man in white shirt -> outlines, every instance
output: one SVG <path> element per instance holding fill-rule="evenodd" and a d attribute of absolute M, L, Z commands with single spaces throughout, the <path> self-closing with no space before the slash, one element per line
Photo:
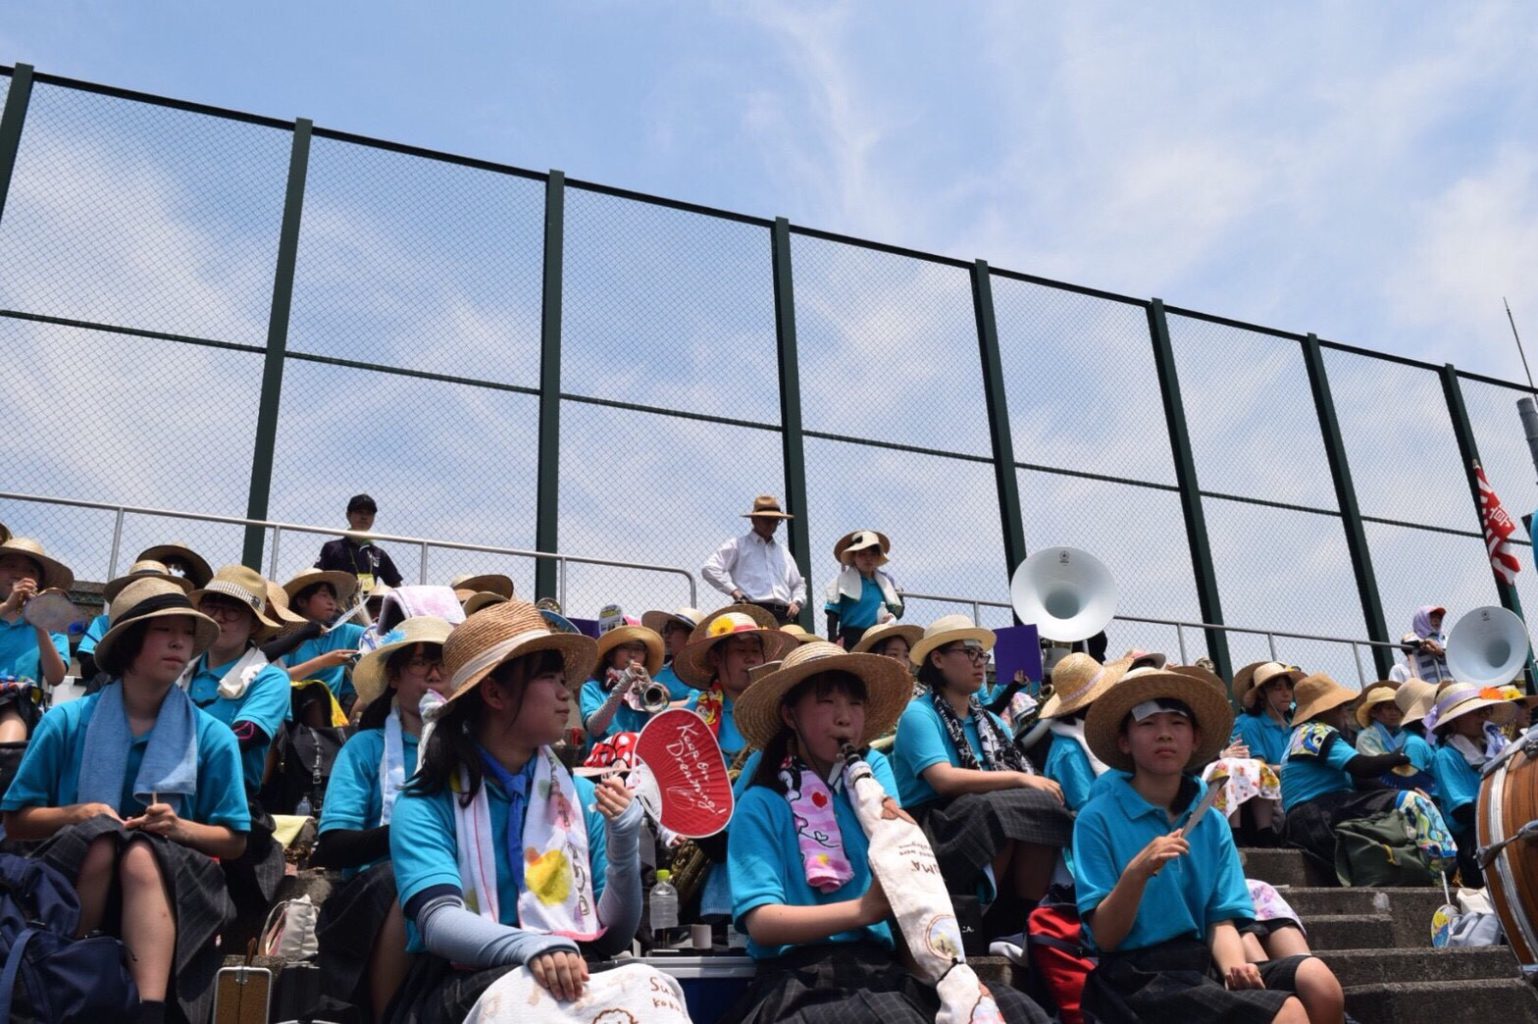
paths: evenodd
<path fill-rule="evenodd" d="M 784 545 L 774 539 L 782 520 L 790 519 L 773 496 L 763 495 L 755 499 L 752 511 L 742 515 L 751 520 L 752 528 L 747 534 L 727 540 L 708 558 L 700 572 L 704 580 L 737 602 L 754 604 L 773 614 L 781 625 L 796 621 L 806 600 L 806 584 L 793 557 Z"/>

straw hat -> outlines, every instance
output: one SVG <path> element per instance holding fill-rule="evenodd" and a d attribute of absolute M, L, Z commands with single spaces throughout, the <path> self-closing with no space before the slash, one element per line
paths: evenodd
<path fill-rule="evenodd" d="M 252 639 L 259 642 L 269 637 L 282 627 L 283 623 L 267 614 L 269 582 L 257 572 L 241 564 L 232 564 L 221 567 L 203 588 L 190 593 L 189 598 L 195 607 L 200 607 L 203 597 L 214 594 L 229 598 L 250 609 L 255 617 Z"/>
<path fill-rule="evenodd" d="M 505 602 L 511 598 L 498 593 L 490 591 L 480 591 L 471 594 L 462 601 L 464 612 L 467 617 L 489 606 Z"/>
<path fill-rule="evenodd" d="M 781 631 L 791 636 L 800 644 L 805 644 L 822 639 L 815 634 L 807 632 L 804 628 L 797 624 L 792 623 L 780 627 Z"/>
<path fill-rule="evenodd" d="M 825 672 L 847 672 L 864 682 L 867 692 L 863 732 L 855 744 L 861 747 L 893 730 L 912 696 L 912 680 L 906 669 L 894 659 L 868 654 L 847 653 L 832 643 L 816 639 L 791 650 L 782 661 L 755 669 L 753 683 L 734 705 L 733 720 L 749 746 L 762 748 L 784 727 L 779 711 L 783 698 L 798 684 L 812 676 Z"/>
<path fill-rule="evenodd" d="M 212 619 L 196 611 L 187 593 L 177 584 L 152 577 L 134 581 L 125 586 L 110 603 L 109 615 L 112 626 L 98 642 L 95 653 L 96 662 L 108 672 L 118 676 L 127 667 L 115 663 L 116 646 L 126 633 L 136 625 L 154 618 L 186 616 L 195 622 L 195 634 L 189 664 L 197 658 L 212 644 L 219 634 L 219 625 Z"/>
<path fill-rule="evenodd" d="M 920 640 L 911 646 L 910 659 L 914 665 L 922 667 L 930 652 L 947 644 L 970 640 L 981 642 L 986 650 L 991 650 L 997 639 L 992 631 L 977 626 L 965 614 L 953 614 L 940 617 L 926 627 Z"/>
<path fill-rule="evenodd" d="M 268 605 L 266 610 L 284 628 L 291 626 L 308 624 L 309 620 L 291 611 L 288 602 L 288 594 L 272 580 L 265 580 Z"/>
<path fill-rule="evenodd" d="M 754 499 L 752 511 L 742 514 L 742 517 L 751 518 L 756 516 L 789 519 L 795 518 L 781 509 L 778 499 L 770 495 L 760 495 Z"/>
<path fill-rule="evenodd" d="M 910 649 L 924 636 L 924 628 L 915 624 L 904 625 L 894 620 L 868 628 L 850 653 L 868 653 L 886 640 L 898 635 L 905 639 Z"/>
<path fill-rule="evenodd" d="M 1421 721 L 1430 709 L 1437 692 L 1436 684 L 1416 678 L 1410 678 L 1398 686 L 1394 699 L 1403 713 L 1402 726 Z"/>
<path fill-rule="evenodd" d="M 1473 684 L 1453 683 L 1438 692 L 1425 718 L 1428 729 L 1438 733 L 1452 720 L 1487 707 L 1496 709 L 1491 719 L 1496 725 L 1503 725 L 1515 719 L 1519 707 L 1530 707 L 1536 698 L 1510 697 L 1497 687 L 1481 688 Z"/>
<path fill-rule="evenodd" d="M 692 632 L 704 616 L 699 609 L 685 606 L 675 609 L 672 613 L 661 610 L 653 610 L 642 613 L 641 624 L 665 637 L 669 624 L 677 623 Z"/>
<path fill-rule="evenodd" d="M 3 544 L 11 539 L 12 534 L 8 527 L 4 523 L 0 523 L 0 544 Z"/>
<path fill-rule="evenodd" d="M 1277 678 L 1288 677 L 1296 684 L 1304 678 L 1305 674 L 1295 666 L 1288 666 L 1278 662 L 1269 660 L 1250 663 L 1237 671 L 1233 679 L 1232 693 L 1234 701 L 1246 708 L 1253 707 L 1258 694 L 1265 685 Z"/>
<path fill-rule="evenodd" d="M 665 659 L 665 646 L 662 636 L 656 631 L 635 623 L 632 619 L 603 633 L 597 640 L 597 663 L 593 671 L 601 675 L 606 667 L 608 655 L 617 647 L 629 643 L 642 643 L 646 649 L 644 665 L 648 675 L 654 675 L 661 670 Z"/>
<path fill-rule="evenodd" d="M 857 530 L 845 535 L 837 541 L 834 547 L 835 558 L 841 564 L 851 564 L 853 554 L 858 551 L 873 547 L 879 548 L 880 557 L 877 565 L 886 564 L 889 560 L 887 556 L 890 549 L 890 540 L 886 535 L 872 530 Z"/>
<path fill-rule="evenodd" d="M 774 616 L 754 605 L 734 604 L 714 612 L 704 618 L 691 634 L 688 644 L 676 655 L 672 664 L 675 673 L 687 686 L 702 690 L 710 685 L 714 672 L 709 663 L 709 653 L 719 643 L 735 635 L 756 635 L 763 640 L 765 662 L 780 660 L 786 651 L 797 645 L 797 641 L 790 635 L 781 631 Z"/>
<path fill-rule="evenodd" d="M 213 577 L 213 570 L 207 561 L 186 545 L 178 540 L 169 543 L 153 546 L 140 552 L 138 556 L 138 560 L 154 560 L 168 565 L 174 561 L 185 564 L 188 569 L 188 577 L 195 588 L 204 586 Z"/>
<path fill-rule="evenodd" d="M 1051 695 L 1041 705 L 1037 718 L 1044 719 L 1067 716 L 1090 704 L 1105 692 L 1131 669 L 1131 660 L 1120 660 L 1103 665 L 1088 654 L 1075 652 L 1063 657 L 1052 670 Z"/>
<path fill-rule="evenodd" d="M 177 584 L 185 593 L 194 589 L 191 580 L 172 574 L 164 564 L 156 560 L 142 559 L 133 563 L 126 574 L 109 581 L 102 588 L 103 599 L 109 603 L 123 588 L 136 579 L 145 578 L 157 578 Z"/>
<path fill-rule="evenodd" d="M 38 591 L 53 588 L 69 591 L 74 581 L 73 572 L 62 563 L 48 556 L 40 542 L 30 538 L 10 536 L 0 546 L 0 556 L 7 554 L 19 554 L 36 562 L 42 569 L 42 578 L 36 581 Z"/>
<path fill-rule="evenodd" d="M 1190 708 L 1199 732 L 1198 741 L 1183 770 L 1192 771 L 1212 761 L 1229 741 L 1234 715 L 1226 695 L 1221 688 L 1204 681 L 1193 673 L 1149 666 L 1133 667 L 1090 706 L 1085 723 L 1085 738 L 1092 752 L 1108 766 L 1126 772 L 1135 771 L 1135 765 L 1130 755 L 1121 751 L 1118 741 L 1123 722 L 1132 709 L 1145 702 L 1165 698 L 1180 700 Z"/>
<path fill-rule="evenodd" d="M 420 643 L 442 647 L 454 627 L 444 619 L 431 616 L 414 616 L 404 620 L 393 630 L 383 638 L 383 643 L 359 659 L 353 669 L 352 678 L 359 705 L 366 705 L 379 697 L 387 687 L 387 662 L 394 652 Z"/>
<path fill-rule="evenodd" d="M 284 584 L 283 588 L 291 604 L 299 593 L 312 586 L 322 583 L 330 583 L 335 593 L 337 601 L 343 608 L 349 604 L 358 586 L 358 579 L 350 573 L 327 570 L 306 570 L 293 577 Z"/>
<path fill-rule="evenodd" d="M 1359 695 L 1342 687 L 1325 673 L 1315 673 L 1304 678 L 1296 684 L 1294 696 L 1295 706 L 1292 722 L 1294 728 L 1327 711 L 1356 700 Z"/>
<path fill-rule="evenodd" d="M 475 688 L 500 665 L 524 656 L 545 651 L 554 651 L 563 657 L 566 686 L 574 695 L 590 675 L 596 659 L 597 642 L 581 634 L 552 632 L 541 611 L 526 601 L 514 599 L 485 609 L 455 626 L 444 644 L 444 672 L 450 679 L 452 692 L 446 703 L 455 701 Z"/>
<path fill-rule="evenodd" d="M 464 574 L 454 577 L 449 585 L 457 594 L 461 591 L 466 591 L 470 594 L 481 592 L 489 592 L 498 594 L 505 598 L 513 597 L 515 589 L 512 579 L 504 574 L 490 573 L 476 575 Z M 462 600 L 469 595 L 460 595 Z"/>
<path fill-rule="evenodd" d="M 1363 729 L 1368 728 L 1371 723 L 1370 711 L 1373 706 L 1384 703 L 1395 702 L 1399 684 L 1391 680 L 1380 680 L 1369 685 L 1361 694 L 1361 702 L 1355 711 L 1355 717 L 1358 724 Z"/>

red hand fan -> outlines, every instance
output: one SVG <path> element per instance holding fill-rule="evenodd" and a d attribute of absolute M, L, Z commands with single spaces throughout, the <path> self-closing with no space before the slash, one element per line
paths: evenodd
<path fill-rule="evenodd" d="M 734 807 L 732 788 L 723 755 L 710 727 L 696 713 L 679 707 L 656 714 L 642 729 L 632 757 L 639 764 L 634 774 L 643 776 L 636 788 L 637 797 L 657 821 L 680 836 L 698 839 L 716 834 L 728 826 Z"/>

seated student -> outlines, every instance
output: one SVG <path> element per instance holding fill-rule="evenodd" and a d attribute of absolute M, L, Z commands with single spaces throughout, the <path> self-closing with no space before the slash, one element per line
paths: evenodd
<path fill-rule="evenodd" d="M 179 586 L 149 578 L 125 586 L 110 606 L 113 625 L 97 646 L 98 663 L 116 680 L 95 694 L 53 708 L 43 718 L 0 809 L 10 839 L 44 842 L 32 855 L 74 880 L 81 904 L 80 935 L 100 928 L 121 936 L 130 954 L 128 966 L 141 997 L 141 1021 L 161 1021 L 172 998 L 188 1021 L 207 1021 L 220 954 L 213 941 L 234 914 L 217 859 L 237 859 L 244 850 L 249 819 L 236 740 L 226 725 L 196 707 L 175 682 L 189 663 L 215 640 L 219 626 L 194 610 Z"/>
<path fill-rule="evenodd" d="M 0 544 L 0 676 L 12 676 L 13 684 L 0 691 L 0 743 L 19 743 L 27 739 L 40 714 L 42 685 L 57 686 L 64 680 L 70 655 L 68 636 L 50 632 L 25 620 L 23 613 L 26 603 L 41 591 L 51 588 L 68 590 L 73 583 L 73 573 L 61 563 L 47 556 L 39 541 L 10 536 Z M 19 685 L 25 680 L 30 686 Z"/>
<path fill-rule="evenodd" d="M 1067 809 L 1077 812 L 1089 800 L 1094 783 L 1108 768 L 1090 751 L 1084 738 L 1084 719 L 1095 700 L 1108 691 L 1136 662 L 1126 659 L 1103 666 L 1085 653 L 1070 653 L 1055 666 L 1053 672 L 1053 691 L 1039 711 L 1038 718 L 1049 722 L 1050 743 L 1046 750 L 1041 775 L 1059 783 Z M 1145 661 L 1163 668 L 1163 655 Z"/>
<path fill-rule="evenodd" d="M 857 645 L 865 630 L 886 621 L 901 618 L 904 606 L 901 593 L 891 575 L 880 568 L 889 562 L 890 541 L 885 535 L 871 530 L 859 530 L 846 535 L 835 544 L 834 555 L 842 570 L 829 584 L 825 606 L 829 640 L 848 650 Z"/>
<path fill-rule="evenodd" d="M 588 971 L 579 939 L 589 955 L 602 959 L 628 948 L 640 919 L 642 901 L 638 838 L 642 812 L 619 779 L 573 779 L 551 749 L 564 731 L 572 700 L 595 660 L 596 644 L 586 636 L 550 632 L 536 607 L 514 599 L 482 610 L 454 629 L 444 644 L 443 658 L 451 689 L 413 779 L 397 798 L 390 824 L 390 852 L 407 926 L 407 949 L 418 955 L 390 1010 L 390 1020 L 459 1021 L 484 990 L 502 974 L 526 964 L 538 984 L 560 999 L 575 999 L 584 989 Z"/>
<path fill-rule="evenodd" d="M 936 619 L 912 650 L 911 659 L 931 692 L 910 701 L 898 724 L 892 761 L 902 803 L 926 828 L 946 882 L 952 893 L 979 895 L 994 902 L 983 925 L 992 936 L 1019 933 L 1028 908 L 1043 896 L 1062 848 L 1070 842 L 1072 821 L 1058 783 L 1035 773 L 999 719 L 982 708 L 975 697 L 984 680 L 984 668 L 995 634 L 975 626 L 964 614 Z"/>
<path fill-rule="evenodd" d="M 1413 616 L 1411 632 L 1419 641 L 1415 653 L 1407 658 L 1409 668 L 1413 677 L 1437 683 L 1453 680 L 1447 664 L 1446 655 L 1447 636 L 1441 629 L 1445 618 L 1445 609 L 1439 606 L 1421 606 Z"/>
<path fill-rule="evenodd" d="M 1279 771 L 1285 757 L 1292 726 L 1291 719 L 1294 689 L 1306 674 L 1299 669 L 1274 662 L 1257 662 L 1245 666 L 1235 673 L 1232 689 L 1233 699 L 1243 712 L 1236 717 L 1229 743 L 1243 743 L 1252 757 L 1260 759 Z"/>
<path fill-rule="evenodd" d="M 1230 829 L 1219 815 L 1209 814 L 1188 831 L 1188 819 L 1205 787 L 1191 773 L 1214 757 L 1229 737 L 1233 715 L 1221 690 L 1174 671 L 1138 667 L 1092 705 L 1084 725 L 1088 745 L 1112 769 L 1075 823 L 1073 849 L 1077 902 L 1086 938 L 1101 955 L 1086 982 L 1082 1004 L 1087 1018 L 1110 1024 L 1145 1021 L 1341 1022 L 1345 1003 L 1339 984 L 1325 963 L 1311 957 L 1291 957 L 1258 965 L 1248 962 L 1235 922 L 1256 917 Z"/>
<path fill-rule="evenodd" d="M 1482 888 L 1483 876 L 1478 860 L 1475 816 L 1484 765 L 1505 750 L 1506 738 L 1496 726 L 1516 720 L 1519 707 L 1529 703 L 1495 688 L 1484 690 L 1471 684 L 1453 683 L 1440 691 L 1425 718 L 1427 727 L 1438 740 L 1432 767 L 1439 796 L 1438 805 L 1451 830 L 1458 849 L 1457 863 L 1464 887 Z"/>
<path fill-rule="evenodd" d="M 345 622 L 324 633 L 344 607 L 350 604 L 357 589 L 357 578 L 344 572 L 311 570 L 300 573 L 283 585 L 292 610 L 310 622 L 302 635 L 307 638 L 281 660 L 292 681 L 316 679 L 324 682 L 344 711 L 350 711 L 357 694 L 346 674 L 346 668 L 357 654 L 365 627 L 355 621 Z"/>
<path fill-rule="evenodd" d="M 788 653 L 777 669 L 761 675 L 737 704 L 738 723 L 749 743 L 764 754 L 740 801 L 729 841 L 734 917 L 759 968 L 747 992 L 722 1019 L 758 1024 L 836 1020 L 850 1024 L 931 1024 L 940 1005 L 935 991 L 908 974 L 894 950 L 887 899 L 870 872 L 867 839 L 844 784 L 824 780 L 842 779 L 844 745 L 862 750 L 876 780 L 891 794 L 897 789 L 886 759 L 868 748 L 869 741 L 892 728 L 910 697 L 909 674 L 892 660 L 865 654 L 845 654 L 837 646 L 816 640 Z M 1046 1021 L 1045 1015 L 1021 993 L 1012 989 L 992 990 L 1008 1021 Z"/>
<path fill-rule="evenodd" d="M 642 693 L 663 664 L 664 643 L 661 635 L 628 617 L 625 624 L 609 629 L 597 639 L 597 659 L 592 678 L 583 684 L 580 696 L 580 711 L 583 723 L 593 741 L 622 732 L 639 732 L 653 715 L 642 706 Z M 628 671 L 632 677 L 618 685 Z"/>
<path fill-rule="evenodd" d="M 926 690 L 914 675 L 914 667 L 910 659 L 910 650 L 923 636 L 923 627 L 916 625 L 903 625 L 893 620 L 868 629 L 851 649 L 851 653 L 871 653 L 897 660 L 907 668 L 912 678 L 912 695 L 918 697 Z"/>
<path fill-rule="evenodd" d="M 1394 699 L 1399 684 L 1389 680 L 1380 680 L 1362 690 L 1354 715 L 1358 728 L 1354 744 L 1360 753 L 1371 755 L 1397 752 L 1402 749 L 1407 736 L 1400 728 L 1403 714 Z"/>
<path fill-rule="evenodd" d="M 421 698 L 431 690 L 447 698 L 449 682 L 443 672 L 442 647 L 453 627 L 445 620 L 425 616 L 405 619 L 381 646 L 363 656 L 354 670 L 354 681 L 363 710 L 358 731 L 344 745 L 334 765 L 319 827 L 320 838 L 310 862 L 317 867 L 342 870 L 348 881 L 323 904 L 317 930 L 323 989 L 371 1011 L 374 1020 L 382 1020 L 389 1001 L 411 964 L 406 953 L 406 931 L 389 854 L 390 823 L 397 798 L 416 770 L 423 724 Z"/>
<path fill-rule="evenodd" d="M 1423 719 L 1435 700 L 1437 685 L 1412 677 L 1401 683 L 1395 694 L 1395 701 L 1401 711 L 1400 730 L 1406 738 L 1402 749 L 1416 773 L 1406 779 L 1436 800 L 1438 793 L 1433 772 L 1434 750 L 1426 738 Z"/>
<path fill-rule="evenodd" d="M 206 560 L 184 543 L 175 541 L 144 549 L 137 556 L 139 560 L 149 560 L 161 562 L 175 576 L 188 580 L 194 589 L 205 586 L 214 574 L 212 568 Z"/>
<path fill-rule="evenodd" d="M 155 560 L 141 558 L 133 563 L 126 574 L 111 580 L 102 587 L 103 611 L 88 623 L 76 647 L 75 656 L 81 668 L 80 677 L 89 690 L 91 681 L 97 676 L 99 671 L 94 659 L 96 645 L 110 627 L 110 616 L 106 608 L 125 585 L 139 578 L 157 578 L 173 582 L 189 593 L 195 585 L 184 576 L 173 574 L 165 564 Z"/>
<path fill-rule="evenodd" d="M 1331 865 L 1335 863 L 1335 829 L 1342 821 L 1368 817 L 1401 805 L 1401 798 L 1425 804 L 1434 827 L 1446 833 L 1434 805 L 1418 794 L 1384 788 L 1374 781 L 1387 771 L 1410 762 L 1404 753 L 1361 755 L 1343 733 L 1356 694 L 1340 686 L 1326 674 L 1316 673 L 1297 683 L 1294 725 L 1281 775 L 1285 840 Z"/>
<path fill-rule="evenodd" d="M 673 661 L 687 644 L 691 634 L 703 616 L 699 610 L 691 607 L 681 607 L 670 613 L 659 610 L 646 611 L 642 617 L 642 624 L 662 636 L 665 646 L 664 667 L 653 677 L 668 687 L 671 701 L 679 702 L 687 700 L 692 691 L 677 675 L 673 667 Z"/>

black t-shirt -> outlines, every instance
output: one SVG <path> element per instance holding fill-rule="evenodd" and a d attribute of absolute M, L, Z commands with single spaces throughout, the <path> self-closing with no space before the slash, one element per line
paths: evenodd
<path fill-rule="evenodd" d="M 355 575 L 370 575 L 393 588 L 401 586 L 402 577 L 387 552 L 379 546 L 367 541 L 359 543 L 344 537 L 325 543 L 314 568 L 329 571 L 340 571 Z"/>

